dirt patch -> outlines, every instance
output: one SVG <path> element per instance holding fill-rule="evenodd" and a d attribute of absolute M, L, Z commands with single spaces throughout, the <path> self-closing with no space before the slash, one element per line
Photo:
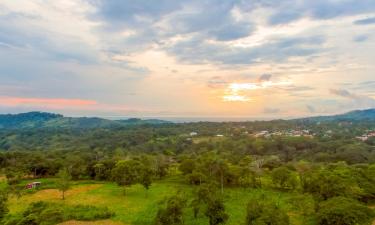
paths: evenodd
<path fill-rule="evenodd" d="M 40 201 L 47 200 L 52 200 L 61 199 L 62 197 L 61 198 L 62 195 L 60 191 L 56 189 L 45 189 L 47 190 L 42 190 L 37 192 L 31 196 L 30 195 L 30 199 L 35 199 Z M 102 186 L 102 184 L 91 184 L 93 185 L 89 185 L 74 187 L 66 192 L 65 195 L 66 198 L 69 198 L 71 196 L 77 195 L 88 191 L 96 189 Z"/>
<path fill-rule="evenodd" d="M 117 222 L 110 220 L 91 221 L 76 221 L 72 220 L 74 221 L 68 221 L 63 223 L 57 224 L 60 225 L 124 225 L 123 223 Z"/>

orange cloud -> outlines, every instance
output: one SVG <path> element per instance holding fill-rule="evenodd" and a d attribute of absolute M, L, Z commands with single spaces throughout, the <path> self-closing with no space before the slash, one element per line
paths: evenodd
<path fill-rule="evenodd" d="M 13 107 L 16 106 L 39 106 L 55 108 L 73 107 L 90 106 L 97 105 L 97 102 L 92 100 L 76 99 L 54 98 L 32 98 L 18 97 L 0 96 L 0 105 Z"/>

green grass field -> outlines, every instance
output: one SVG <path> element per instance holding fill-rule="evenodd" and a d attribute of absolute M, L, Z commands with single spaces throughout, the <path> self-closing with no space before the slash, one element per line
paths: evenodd
<path fill-rule="evenodd" d="M 54 179 L 42 179 L 43 184 L 48 188 L 30 192 L 27 192 L 19 198 L 12 196 L 9 201 L 10 213 L 22 212 L 31 203 L 37 201 L 63 202 L 68 205 L 82 204 L 100 206 L 106 206 L 116 214 L 111 220 L 112 222 L 106 221 L 102 223 L 107 224 L 118 224 L 141 225 L 151 224 L 156 214 L 159 205 L 165 197 L 172 195 L 178 191 L 180 191 L 189 197 L 192 193 L 193 187 L 186 185 L 177 177 L 173 177 L 166 180 L 154 182 L 151 187 L 147 192 L 141 185 L 135 185 L 129 188 L 124 192 L 124 188 L 120 187 L 113 183 L 85 181 L 75 182 L 71 189 L 66 194 L 66 200 L 61 200 L 61 195 L 59 191 L 54 188 Z M 288 211 L 292 224 L 296 225 L 300 224 L 308 224 L 306 221 L 302 223 L 302 218 L 294 206 L 293 201 L 300 194 L 294 193 L 287 193 L 270 190 L 231 188 L 226 188 L 225 195 L 226 209 L 230 216 L 227 225 L 237 225 L 243 223 L 245 216 L 247 203 L 252 197 L 264 194 L 269 197 L 273 198 L 279 203 L 281 207 Z M 194 219 L 192 209 L 187 206 L 185 214 L 185 224 L 190 225 L 209 224 L 202 212 L 198 219 Z M 71 221 L 63 224 L 101 224 L 100 221 L 96 223 L 88 222 L 84 223 Z"/>

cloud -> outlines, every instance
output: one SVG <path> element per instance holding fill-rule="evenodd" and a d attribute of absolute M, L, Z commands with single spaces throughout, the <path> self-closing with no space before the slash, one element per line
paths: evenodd
<path fill-rule="evenodd" d="M 331 89 L 330 92 L 331 94 L 339 96 L 347 99 L 352 101 L 352 106 L 355 108 L 374 107 L 375 107 L 375 99 L 372 98 L 364 95 L 360 95 L 352 93 L 347 90 L 343 89 Z"/>
<path fill-rule="evenodd" d="M 79 107 L 92 106 L 97 104 L 97 102 L 92 100 L 78 99 L 53 98 L 38 98 L 18 97 L 0 96 L 0 105 L 5 106 L 11 107 L 22 106 L 40 106 L 50 108 L 56 108 L 75 107 Z"/>
<path fill-rule="evenodd" d="M 251 47 L 234 47 L 219 43 L 213 43 L 196 38 L 180 41 L 172 45 L 165 48 L 166 51 L 181 61 L 184 62 L 199 64 L 208 63 L 224 64 L 229 65 L 246 65 L 264 62 L 284 62 L 293 57 L 302 57 L 311 56 L 324 51 L 323 43 L 325 42 L 325 38 L 321 36 L 312 36 L 310 37 L 291 37 L 274 40 L 272 40 L 259 46 Z"/>
<path fill-rule="evenodd" d="M 228 83 L 227 81 L 220 76 L 213 76 L 215 77 L 211 77 L 208 81 L 208 83 L 207 81 L 209 87 L 214 88 L 221 88 L 227 85 Z"/>
<path fill-rule="evenodd" d="M 363 19 L 359 20 L 356 20 L 354 23 L 354 24 L 359 25 L 366 25 L 375 24 L 375 17 L 372 17 Z"/>
<path fill-rule="evenodd" d="M 344 89 L 330 89 L 330 93 L 336 95 L 343 97 L 352 98 L 356 98 L 356 95 L 355 95 Z"/>
<path fill-rule="evenodd" d="M 273 114 L 281 112 L 281 109 L 277 108 L 264 108 L 263 112 L 267 114 Z"/>
<path fill-rule="evenodd" d="M 359 35 L 354 37 L 353 40 L 355 42 L 363 42 L 367 41 L 370 37 L 370 35 L 366 34 L 362 34 L 364 35 Z"/>
<path fill-rule="evenodd" d="M 314 107 L 310 105 L 306 105 L 306 107 L 309 113 L 315 113 L 316 111 L 315 107 Z"/>
<path fill-rule="evenodd" d="M 301 18 L 309 18 L 317 20 L 325 20 L 343 16 L 357 15 L 367 13 L 372 13 L 375 8 L 375 3 L 371 0 L 363 0 L 359 1 L 355 0 L 338 1 L 330 0 L 301 1 L 288 0 L 286 1 L 269 1 L 267 7 L 274 9 L 274 13 L 268 18 L 268 23 L 272 25 L 286 24 L 297 20 Z"/>
<path fill-rule="evenodd" d="M 270 80 L 271 76 L 263 75 L 254 82 L 248 82 L 244 83 L 234 82 L 228 84 L 223 97 L 224 101 L 237 101 L 244 102 L 251 101 L 251 98 L 247 97 L 247 94 L 252 91 L 259 90 L 264 90 L 274 88 L 278 88 L 280 87 L 292 85 L 293 84 L 289 81 L 272 81 Z"/>
<path fill-rule="evenodd" d="M 261 82 L 264 81 L 269 81 L 271 79 L 272 75 L 270 74 L 264 74 L 262 75 L 257 79 Z"/>

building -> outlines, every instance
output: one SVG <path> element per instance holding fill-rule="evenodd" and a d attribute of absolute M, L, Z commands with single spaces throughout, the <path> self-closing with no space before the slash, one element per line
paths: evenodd
<path fill-rule="evenodd" d="M 190 132 L 190 136 L 197 136 L 199 134 L 196 132 Z"/>
<path fill-rule="evenodd" d="M 38 188 L 41 184 L 41 182 L 34 182 L 30 183 L 26 185 L 26 189 L 33 189 Z"/>

